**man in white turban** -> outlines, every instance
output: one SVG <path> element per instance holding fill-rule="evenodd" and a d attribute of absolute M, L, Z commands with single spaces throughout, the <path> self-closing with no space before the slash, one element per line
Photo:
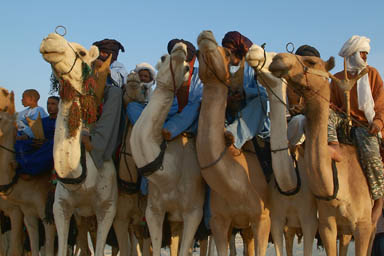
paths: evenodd
<path fill-rule="evenodd" d="M 367 37 L 355 35 L 346 41 L 339 53 L 340 56 L 346 59 L 348 78 L 352 78 L 358 75 L 363 69 L 367 68 L 368 73 L 359 79 L 350 91 L 350 104 L 351 110 L 350 114 L 352 118 L 353 128 L 353 141 L 357 148 L 360 162 L 367 178 L 372 198 L 375 202 L 372 214 L 372 220 L 375 224 L 381 214 L 382 202 L 382 198 L 384 194 L 384 180 L 382 159 L 380 153 L 380 146 L 381 140 L 378 134 L 383 130 L 384 122 L 384 93 L 383 82 L 377 70 L 367 64 L 367 56 L 370 51 L 370 41 Z M 331 108 L 328 129 L 328 142 L 336 148 L 338 147 L 337 133 L 336 130 L 343 120 L 345 116 L 342 112 L 344 106 L 346 105 L 343 91 L 332 80 L 331 87 Z M 334 74 L 339 79 L 345 79 L 343 71 Z"/>

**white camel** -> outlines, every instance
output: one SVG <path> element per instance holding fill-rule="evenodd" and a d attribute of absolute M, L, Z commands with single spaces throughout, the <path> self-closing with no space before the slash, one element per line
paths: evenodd
<path fill-rule="evenodd" d="M 272 164 L 275 182 L 270 182 L 271 208 L 271 231 L 275 246 L 277 256 L 283 255 L 283 236 L 284 226 L 287 226 L 289 230 L 301 228 L 304 236 L 304 255 L 308 256 L 312 254 L 312 246 L 318 226 L 317 213 L 317 209 L 315 199 L 309 189 L 304 164 L 301 157 L 297 167 L 299 171 L 299 177 L 295 172 L 292 157 L 288 148 L 287 129 L 286 110 L 286 83 L 281 79 L 274 77 L 268 69 L 271 62 L 276 53 L 272 52 L 266 52 L 259 46 L 255 44 L 250 48 L 246 57 L 247 61 L 255 70 L 257 74 L 257 78 L 261 84 L 267 88 L 270 105 L 270 111 L 271 131 L 270 137 L 272 160 Z M 292 252 L 287 250 L 287 255 L 292 255 Z"/>
<path fill-rule="evenodd" d="M 185 44 L 179 43 L 174 46 L 171 56 L 166 56 L 158 65 L 157 86 L 148 104 L 133 128 L 130 143 L 134 160 L 141 171 L 145 173 L 155 171 L 151 174 L 147 174 L 149 181 L 148 204 L 145 213 L 151 237 L 154 256 L 160 256 L 162 236 L 162 228 L 165 212 L 169 213 L 168 217 L 171 222 L 183 222 L 183 231 L 180 251 L 180 255 L 188 255 L 188 251 L 192 244 L 193 238 L 203 214 L 204 186 L 196 156 L 195 139 L 180 136 L 165 144 L 161 133 L 163 125 L 173 101 L 176 91 L 188 77 L 188 65 L 185 60 L 187 52 Z"/>
<path fill-rule="evenodd" d="M 90 67 L 92 62 L 98 57 L 99 51 L 96 46 L 92 46 L 89 51 L 79 44 L 67 41 L 60 35 L 52 33 L 41 42 L 40 51 L 44 59 L 50 64 L 55 75 L 61 82 L 61 97 L 57 119 L 54 140 L 54 155 L 55 169 L 60 181 L 57 186 L 55 195 L 54 214 L 59 240 L 59 256 L 66 255 L 69 224 L 70 219 L 75 210 L 81 216 L 87 216 L 96 215 L 98 224 L 95 255 L 99 256 L 104 255 L 104 249 L 107 235 L 116 212 L 117 190 L 115 167 L 112 160 L 105 161 L 101 169 L 96 168 L 90 154 L 81 149 L 80 140 L 80 132 L 84 122 L 79 120 L 79 127 L 70 133 L 68 126 L 69 119 L 72 118 L 70 111 L 72 104 L 79 104 L 80 99 L 85 93 L 82 74 L 84 64 Z"/>

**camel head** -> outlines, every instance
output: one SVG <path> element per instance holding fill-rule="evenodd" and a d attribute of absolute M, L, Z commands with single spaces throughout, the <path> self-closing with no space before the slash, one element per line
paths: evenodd
<path fill-rule="evenodd" d="M 5 111 L 11 114 L 15 114 L 14 93 L 13 91 L 9 92 L 7 89 L 0 87 L 0 111 Z"/>
<path fill-rule="evenodd" d="M 124 104 L 126 105 L 129 103 L 134 101 L 139 102 L 145 102 L 145 96 L 143 90 L 143 83 L 140 82 L 140 78 L 138 73 L 136 72 L 131 72 L 127 77 L 127 81 L 124 87 L 125 89 L 123 97 Z"/>
<path fill-rule="evenodd" d="M 63 37 L 55 33 L 52 33 L 42 40 L 40 47 L 40 52 L 46 61 L 51 64 L 53 70 L 56 77 L 64 80 L 69 79 L 71 83 L 78 91 L 82 91 L 82 89 L 76 87 L 81 85 L 83 70 L 83 63 L 87 64 L 90 68 L 92 62 L 98 58 L 99 54 L 99 49 L 95 46 L 91 46 L 89 51 L 79 44 L 73 42 L 69 42 Z"/>
<path fill-rule="evenodd" d="M 189 65 L 186 61 L 187 52 L 187 48 L 185 44 L 180 42 L 180 43 L 175 44 L 171 52 L 171 55 L 165 55 L 161 57 L 161 59 L 156 66 L 158 72 L 156 77 L 157 87 L 162 88 L 166 88 L 176 93 L 176 92 L 184 82 L 188 80 L 189 76 Z"/>
<path fill-rule="evenodd" d="M 335 66 L 334 57 L 330 57 L 326 62 L 317 57 L 307 56 L 300 56 L 288 53 L 280 53 L 274 57 L 269 67 L 269 71 L 275 76 L 281 78 L 285 78 L 290 86 L 293 86 L 296 91 L 304 96 L 308 93 L 313 95 L 313 92 L 318 91 L 326 85 L 329 87 L 329 71 Z"/>
<path fill-rule="evenodd" d="M 218 45 L 212 32 L 210 31 L 204 31 L 199 34 L 197 41 L 199 50 L 197 55 L 199 62 L 199 76 L 201 80 L 205 85 L 212 83 L 219 83 L 230 84 L 229 61 L 230 63 L 230 53 L 222 47 L 218 46 Z"/>

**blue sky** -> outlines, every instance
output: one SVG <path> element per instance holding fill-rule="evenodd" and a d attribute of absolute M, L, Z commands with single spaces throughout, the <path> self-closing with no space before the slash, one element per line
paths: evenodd
<path fill-rule="evenodd" d="M 297 47 L 304 43 L 317 47 L 324 60 L 334 55 L 336 59 L 336 67 L 333 72 L 339 71 L 342 67 L 342 59 L 336 56 L 344 42 L 352 35 L 363 35 L 371 38 L 371 52 L 368 58 L 368 63 L 376 68 L 384 77 L 384 1 L 327 0 L 317 1 L 271 1 L 222 1 L 210 0 L 178 1 L 172 0 L 122 1 L 87 1 L 83 0 L 43 1 L 3 1 L 1 5 L 0 28 L 0 47 L 2 51 L 0 59 L 0 86 L 15 91 L 17 111 L 22 110 L 21 99 L 22 92 L 26 89 L 33 88 L 39 90 L 41 97 L 39 104 L 45 107 L 50 85 L 49 79 L 51 72 L 49 64 L 44 61 L 39 52 L 39 46 L 42 39 L 55 30 L 56 25 L 64 25 L 67 29 L 66 40 L 78 42 L 88 49 L 93 42 L 106 38 L 112 38 L 121 42 L 125 48 L 125 53 L 120 53 L 119 59 L 130 72 L 138 63 L 146 61 L 154 66 L 162 54 L 166 53 L 166 47 L 169 40 L 175 38 L 182 38 L 196 44 L 197 35 L 203 30 L 212 30 L 219 43 L 226 32 L 237 30 L 257 44 L 267 43 L 267 51 L 284 52 L 286 43 L 293 42 Z"/>

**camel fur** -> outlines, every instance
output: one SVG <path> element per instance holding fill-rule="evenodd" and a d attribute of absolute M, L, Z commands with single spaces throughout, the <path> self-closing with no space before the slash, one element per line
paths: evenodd
<path fill-rule="evenodd" d="M 288 148 L 287 130 L 286 109 L 286 85 L 284 80 L 274 77 L 268 69 L 271 62 L 276 53 L 270 52 L 266 52 L 259 46 L 255 44 L 249 49 L 246 57 L 247 61 L 255 70 L 259 82 L 266 87 L 269 99 L 270 109 L 271 132 L 270 136 L 271 150 L 279 150 L 271 152 L 274 177 L 274 181 L 270 182 L 271 208 L 271 231 L 277 256 L 283 255 L 283 234 L 285 228 L 286 245 L 293 243 L 290 235 L 295 230 L 300 229 L 304 237 L 304 255 L 308 256 L 312 254 L 312 246 L 316 233 L 318 224 L 315 198 L 309 190 L 303 157 L 297 152 L 298 161 L 297 162 L 300 176 L 296 178 L 292 157 Z M 283 192 L 293 192 L 296 188 L 301 189 L 296 193 L 292 193 L 288 196 L 280 193 L 277 188 L 277 184 Z M 292 255 L 292 249 L 288 250 L 288 245 L 286 248 L 287 255 Z M 297 183 L 301 180 L 301 186 Z"/>
<path fill-rule="evenodd" d="M 26 178 L 20 176 L 17 183 L 7 190 L 2 193 L 1 197 L 19 208 L 24 216 L 24 220 L 30 239 L 30 243 L 32 255 L 39 255 L 39 244 L 38 219 L 45 220 L 47 216 L 45 211 L 46 207 L 46 202 L 49 192 L 53 189 L 50 180 L 51 172 L 47 172 L 40 175 Z M 11 111 L 6 112 L 0 112 L 1 125 L 0 129 L 3 136 L 0 136 L 0 144 L 9 149 L 14 150 L 16 134 L 15 124 L 16 122 L 15 114 Z M 0 162 L 3 166 L 4 173 L 0 176 L 0 184 L 9 184 L 16 174 L 15 161 L 14 155 L 4 150 L 0 150 L 0 157 L 2 160 Z M 45 245 L 46 255 L 54 255 L 54 246 L 55 226 L 51 223 L 43 221 L 46 236 Z M 22 224 L 17 220 L 14 224 L 15 232 L 19 232 Z M 7 109 L 11 110 L 14 109 L 14 99 L 13 92 L 11 92 L 11 102 L 12 106 Z M 13 216 L 10 215 L 12 221 Z M 19 217 L 21 214 L 17 213 Z"/>
<path fill-rule="evenodd" d="M 203 215 L 203 206 L 205 189 L 196 157 L 195 139 L 180 135 L 171 141 L 167 142 L 167 147 L 165 151 L 161 169 L 149 175 L 148 202 L 145 215 L 151 237 L 154 256 L 159 256 L 161 246 L 163 221 L 167 211 L 170 223 L 183 222 L 183 229 L 181 242 L 180 255 L 187 255 L 192 245 L 193 238 Z M 133 127 L 130 143 L 133 157 L 137 166 L 142 167 L 153 161 L 160 153 L 160 145 L 163 141 L 162 128 L 174 98 L 177 89 L 187 80 L 189 68 L 186 59 L 186 47 L 183 43 L 179 43 L 174 46 L 170 56 L 165 56 L 157 67 L 159 71 L 156 78 L 157 86 L 148 104 Z"/>
<path fill-rule="evenodd" d="M 95 253 L 96 256 L 104 255 L 104 249 L 107 235 L 116 214 L 117 196 L 116 172 L 112 160 L 105 161 L 101 169 L 97 169 L 94 164 L 90 154 L 87 152 L 85 153 L 87 173 L 85 179 L 79 184 L 66 184 L 58 182 L 55 193 L 54 214 L 59 240 L 59 249 L 58 256 L 64 256 L 67 252 L 67 239 L 70 219 L 74 211 L 81 216 L 89 216 L 96 215 L 98 224 L 97 231 L 97 239 Z M 90 67 L 92 62 L 98 57 L 99 53 L 97 46 L 93 46 L 88 50 L 76 43 L 67 42 L 63 37 L 57 34 L 52 33 L 42 40 L 40 47 L 40 52 L 45 60 L 50 63 L 55 76 L 59 79 L 71 85 L 74 90 L 81 94 L 84 93 L 83 87 L 82 66 L 84 64 Z M 68 138 L 68 128 L 67 119 L 73 101 L 79 101 L 76 97 L 71 100 L 60 101 L 59 106 L 59 112 L 57 117 L 55 134 L 54 139 L 54 155 L 55 169 L 59 178 L 64 178 L 73 179 L 81 176 L 83 169 L 80 163 L 80 132 L 82 128 L 82 122 L 80 122 L 80 127 L 74 132 L 74 136 Z"/>
<path fill-rule="evenodd" d="M 211 189 L 211 215 L 210 225 L 217 247 L 219 256 L 227 255 L 228 245 L 227 235 L 231 225 L 243 229 L 251 226 L 255 240 L 255 255 L 264 255 L 267 247 L 270 227 L 270 219 L 268 205 L 268 186 L 256 154 L 245 152 L 240 152 L 232 146 L 225 150 L 224 130 L 225 114 L 230 76 L 228 68 L 229 56 L 222 47 L 219 47 L 211 31 L 202 31 L 197 40 L 199 48 L 199 76 L 204 84 L 202 103 L 200 112 L 197 142 L 197 152 L 202 174 Z"/>
<path fill-rule="evenodd" d="M 336 194 L 336 199 L 325 200 L 317 199 L 319 222 L 319 231 L 326 250 L 327 255 L 336 256 L 336 242 L 337 234 L 348 235 L 353 235 L 355 239 L 355 255 L 359 256 L 368 255 L 370 241 L 374 229 L 371 219 L 372 204 L 367 182 L 357 156 L 356 150 L 353 146 L 345 145 L 340 145 L 340 152 L 345 160 L 336 164 L 338 172 L 337 176 L 339 184 L 339 189 L 336 193 L 331 164 L 331 159 L 327 144 L 327 128 L 329 112 L 330 86 L 327 77 L 328 71 L 334 67 L 334 60 L 332 56 L 326 63 L 317 57 L 304 57 L 286 53 L 282 53 L 275 56 L 269 68 L 274 76 L 285 78 L 289 86 L 291 86 L 305 98 L 306 132 L 306 142 L 304 156 L 305 165 L 308 175 L 308 181 L 310 189 L 315 196 L 328 197 Z M 313 68 L 316 72 L 311 72 Z M 321 71 L 324 75 L 316 71 Z"/>

